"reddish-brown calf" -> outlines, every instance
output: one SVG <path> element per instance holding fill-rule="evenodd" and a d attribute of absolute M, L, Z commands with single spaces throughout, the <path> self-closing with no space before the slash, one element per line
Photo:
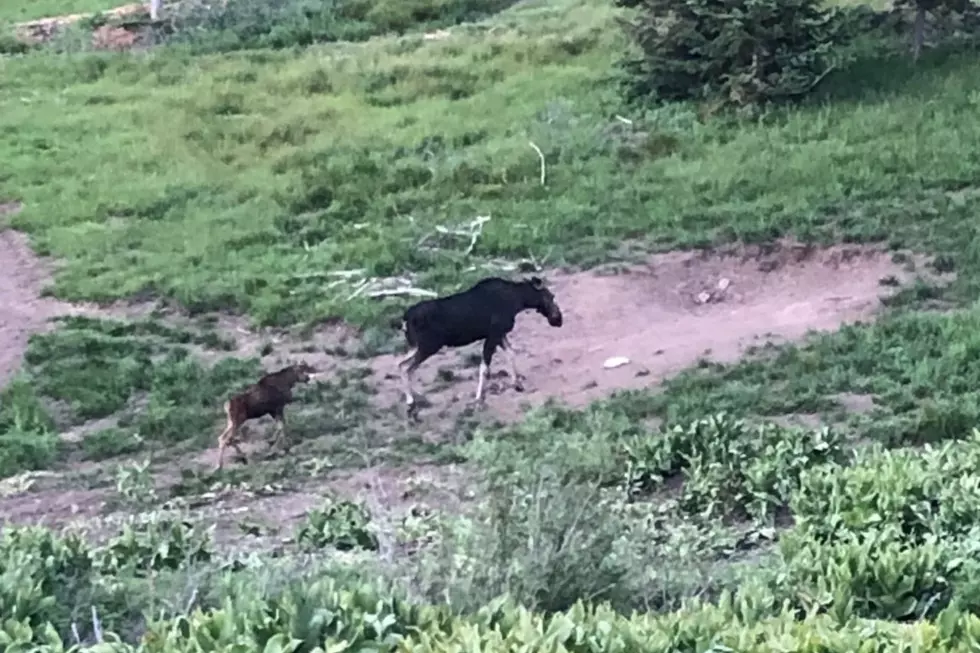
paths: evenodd
<path fill-rule="evenodd" d="M 219 450 L 216 470 L 222 468 L 225 449 L 229 446 L 233 447 L 243 461 L 247 463 L 247 458 L 239 446 L 238 439 L 239 430 L 246 421 L 268 415 L 273 417 L 277 424 L 276 436 L 270 443 L 270 448 L 281 442 L 285 435 L 285 422 L 284 407 L 293 400 L 292 387 L 297 383 L 306 383 L 316 371 L 311 365 L 304 362 L 292 365 L 264 376 L 256 383 L 230 398 L 223 406 L 227 419 L 226 427 L 219 436 Z"/>

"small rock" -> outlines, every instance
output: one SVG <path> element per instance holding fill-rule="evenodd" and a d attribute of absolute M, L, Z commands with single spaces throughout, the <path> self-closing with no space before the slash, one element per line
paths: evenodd
<path fill-rule="evenodd" d="M 603 364 L 604 368 L 609 369 L 613 369 L 631 363 L 629 358 L 621 356 L 608 358 Z"/>
<path fill-rule="evenodd" d="M 764 273 L 768 273 L 773 271 L 780 266 L 778 261 L 772 260 L 766 261 L 760 261 L 758 265 L 758 270 Z"/>
<path fill-rule="evenodd" d="M 723 292 L 730 286 L 731 282 L 728 278 L 721 278 L 718 283 L 718 289 Z"/>
<path fill-rule="evenodd" d="M 651 373 L 649 369 L 644 368 L 637 371 L 635 375 L 637 377 L 642 377 L 647 376 Z"/>
<path fill-rule="evenodd" d="M 696 302 L 699 304 L 705 304 L 709 302 L 711 298 L 711 294 L 707 291 L 703 291 L 696 296 Z"/>

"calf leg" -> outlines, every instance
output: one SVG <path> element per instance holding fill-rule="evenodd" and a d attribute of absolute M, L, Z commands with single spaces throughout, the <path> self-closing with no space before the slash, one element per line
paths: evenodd
<path fill-rule="evenodd" d="M 410 406 L 415 402 L 415 398 L 411 383 L 411 375 L 420 363 L 416 361 L 418 350 L 416 347 L 406 355 L 403 359 L 398 362 L 397 366 L 399 369 L 406 404 Z M 404 365 L 411 363 L 408 369 L 403 369 Z"/>
<path fill-rule="evenodd" d="M 233 424 L 230 420 L 225 429 L 221 433 L 218 438 L 219 449 L 218 454 L 218 460 L 215 467 L 216 471 L 222 469 L 224 454 L 227 444 L 227 439 L 228 435 L 233 429 Z"/>
<path fill-rule="evenodd" d="M 519 375 L 516 364 L 516 359 L 511 345 L 507 337 L 502 338 L 501 348 L 508 359 L 514 389 L 519 392 L 523 392 L 524 388 Z"/>
<path fill-rule="evenodd" d="M 276 423 L 275 436 L 270 443 L 270 449 L 279 444 L 284 444 L 287 451 L 288 449 L 288 437 L 286 431 L 286 424 L 285 415 L 283 410 L 271 414 Z"/>
<path fill-rule="evenodd" d="M 231 402 L 226 402 L 223 406 L 227 421 L 225 429 L 219 434 L 218 439 L 219 449 L 218 460 L 214 470 L 220 470 L 223 465 L 223 459 L 225 451 L 228 445 L 233 446 L 243 459 L 245 455 L 238 446 L 236 440 L 237 432 L 241 426 L 241 422 L 234 417 Z"/>
<path fill-rule="evenodd" d="M 219 445 L 218 460 L 214 470 L 220 470 L 223 466 L 223 459 L 226 448 L 230 446 L 235 450 L 239 457 L 243 462 L 247 462 L 247 458 L 238 443 L 237 438 L 239 425 L 230 420 L 224 431 L 219 436 Z"/>

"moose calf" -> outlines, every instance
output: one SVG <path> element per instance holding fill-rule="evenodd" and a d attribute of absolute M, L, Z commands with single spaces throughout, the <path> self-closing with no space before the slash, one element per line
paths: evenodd
<path fill-rule="evenodd" d="M 445 297 L 421 301 L 408 308 L 403 315 L 402 326 L 407 342 L 414 349 L 397 364 L 402 373 L 405 397 L 410 417 L 415 415 L 418 408 L 410 376 L 424 361 L 445 347 L 460 347 L 480 340 L 484 341 L 475 400 L 482 401 L 485 379 L 495 350 L 499 345 L 508 357 L 514 388 L 518 391 L 523 391 L 512 350 L 506 335 L 514 328 L 516 315 L 526 309 L 533 309 L 545 317 L 552 327 L 562 327 L 563 317 L 553 295 L 538 276 L 518 282 L 492 277 L 483 279 L 467 290 Z"/>
<path fill-rule="evenodd" d="M 216 469 L 222 469 L 224 453 L 227 446 L 232 446 L 243 461 L 247 460 L 237 441 L 239 430 L 245 421 L 269 415 L 275 419 L 277 428 L 276 437 L 270 441 L 270 449 L 285 437 L 285 422 L 284 407 L 293 401 L 292 388 L 296 383 L 306 383 L 317 372 L 310 364 L 302 362 L 284 368 L 264 376 L 257 382 L 229 399 L 223 406 L 227 419 L 227 426 L 219 436 L 219 451 Z"/>

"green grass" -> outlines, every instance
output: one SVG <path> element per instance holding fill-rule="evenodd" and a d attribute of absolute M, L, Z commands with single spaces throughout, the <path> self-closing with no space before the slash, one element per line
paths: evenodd
<path fill-rule="evenodd" d="M 588 265 L 634 252 L 735 241 L 764 241 L 786 234 L 821 242 L 880 241 L 937 255 L 936 267 L 958 275 L 948 290 L 920 285 L 904 293 L 876 324 L 851 326 L 797 345 L 766 348 L 733 365 L 704 364 L 667 381 L 659 392 L 627 391 L 578 411 L 546 407 L 511 428 L 457 423 L 458 434 L 407 427 L 373 408 L 364 370 L 356 369 L 305 389 L 290 420 L 294 454 L 214 476 L 186 468 L 169 494 L 188 503 L 248 484 L 255 492 L 329 481 L 329 469 L 403 462 L 465 460 L 472 501 L 461 514 L 442 514 L 430 548 L 411 556 L 392 537 L 395 503 L 414 501 L 388 478 L 353 491 L 380 504 L 381 557 L 347 572 L 406 585 L 416 596 L 473 610 L 505 590 L 542 610 L 562 610 L 579 598 L 608 599 L 620 610 L 671 610 L 695 595 L 711 599 L 726 589 L 750 597 L 760 615 L 784 601 L 798 611 L 819 607 L 842 623 L 855 616 L 899 620 L 935 613 L 954 600 L 968 610 L 980 605 L 973 578 L 977 527 L 975 466 L 980 440 L 967 437 L 979 419 L 980 237 L 977 225 L 980 134 L 971 82 L 980 70 L 971 53 L 932 51 L 915 66 L 879 42 L 803 106 L 773 111 L 753 122 L 721 116 L 701 120 L 693 105 L 628 112 L 618 101 L 611 73 L 622 46 L 609 6 L 593 0 L 515 6 L 482 23 L 453 28 L 448 39 L 427 42 L 417 35 L 284 51 L 256 50 L 194 57 L 188 48 L 161 48 L 139 55 L 33 53 L 3 62 L 0 92 L 0 185 L 26 207 L 12 222 L 29 233 L 39 250 L 63 260 L 54 293 L 73 300 L 161 294 L 197 311 L 241 310 L 262 323 L 290 324 L 336 316 L 376 328 L 400 301 L 348 300 L 352 284 L 335 284 L 329 272 L 360 267 L 375 276 L 417 275 L 416 284 L 448 291 L 483 273 L 474 264 L 526 258 Z M 221 419 L 216 398 L 255 378 L 258 362 L 238 359 L 218 334 L 142 321 L 129 324 L 73 318 L 31 342 L 24 377 L 0 394 L 0 474 L 83 459 L 99 460 L 170 448 L 180 455 L 211 445 Z M 233 579 L 282 587 L 298 575 L 295 546 L 276 537 L 257 545 L 286 568 L 223 577 L 225 558 L 204 569 L 184 563 L 145 582 L 122 575 L 109 597 L 98 584 L 35 612 L 65 628 L 74 612 L 99 602 L 111 627 L 129 627 L 132 606 L 187 605 L 186 587 L 215 587 L 196 600 L 217 606 Z M 438 239 L 430 250 L 417 244 L 440 225 L 465 224 L 480 214 L 493 216 L 469 255 L 466 240 Z M 73 446 L 59 441 L 56 430 L 112 415 L 119 419 Z M 761 421 L 815 413 L 837 431 L 797 431 Z M 838 398 L 847 393 L 873 397 L 871 413 L 851 416 Z M 194 357 L 201 347 L 228 353 L 214 366 Z M 530 139 L 546 154 L 546 185 L 539 184 L 539 162 Z M 666 421 L 667 434 L 649 426 L 653 417 Z M 617 112 L 635 121 L 633 131 L 615 119 Z"/>
<path fill-rule="evenodd" d="M 9 0 L 0 7 L 0 25 L 6 22 L 22 22 L 41 18 L 58 16 L 70 14 L 89 13 L 103 11 L 127 4 L 124 0 Z"/>
<path fill-rule="evenodd" d="M 700 123 L 693 108 L 676 107 L 632 116 L 647 136 L 623 135 L 612 117 L 619 110 L 610 76 L 621 45 L 611 10 L 596 1 L 568 0 L 556 5 L 507 10 L 489 23 L 496 29 L 462 27 L 444 41 L 390 38 L 290 52 L 261 51 L 198 57 L 167 49 L 144 56 L 36 54 L 8 61 L 0 88 L 0 145 L 5 193 L 24 200 L 26 207 L 12 222 L 30 233 L 39 250 L 65 260 L 55 291 L 64 298 L 104 300 L 141 292 L 170 296 L 194 310 L 238 309 L 267 324 L 340 315 L 363 325 L 393 304 L 348 299 L 350 285 L 328 286 L 330 271 L 360 268 L 375 276 L 417 275 L 419 285 L 446 291 L 479 273 L 467 270 L 475 261 L 524 258 L 586 264 L 609 258 L 627 238 L 649 248 L 691 246 L 726 240 L 762 240 L 788 232 L 804 238 L 882 240 L 945 251 L 955 265 L 969 268 L 976 258 L 973 186 L 980 164 L 973 154 L 980 140 L 969 83 L 977 69 L 966 56 L 936 56 L 916 69 L 900 61 L 866 63 L 862 82 L 837 79 L 835 97 L 796 111 L 778 112 L 755 124 Z M 478 215 L 492 215 L 471 256 L 464 255 L 465 242 L 447 241 L 430 250 L 416 245 L 438 225 L 466 224 Z M 547 159 L 547 185 L 539 184 L 539 160 L 528 140 L 540 145 Z"/>
<path fill-rule="evenodd" d="M 9 441 L 9 464 L 0 456 L 0 476 L 24 470 L 50 468 L 58 464 L 149 454 L 158 462 L 172 460 L 183 454 L 214 446 L 225 419 L 220 406 L 229 395 L 256 381 L 261 373 L 258 359 L 236 357 L 233 346 L 213 331 L 175 328 L 154 320 L 121 321 L 68 316 L 51 332 L 33 335 L 25 359 L 25 377 L 9 387 L 0 399 L 0 438 Z M 425 454 L 412 439 L 392 445 L 387 434 L 390 419 L 369 404 L 374 389 L 365 380 L 368 369 L 355 366 L 296 389 L 296 402 L 289 414 L 289 435 L 293 455 L 328 458 L 332 466 L 362 467 L 384 460 Z M 295 472 L 295 460 L 273 457 L 254 474 L 271 478 L 288 477 Z M 83 427 L 83 436 L 75 443 L 59 443 L 56 433 Z M 215 363 L 200 360 L 201 352 L 223 353 Z M 252 423 L 246 429 L 253 431 L 263 428 Z"/>
<path fill-rule="evenodd" d="M 170 328 L 149 320 L 126 323 L 77 317 L 64 318 L 58 330 L 33 336 L 25 357 L 26 371 L 31 382 L 30 391 L 14 403 L 19 406 L 38 397 L 48 402 L 58 416 L 55 426 L 62 430 L 99 418 L 118 417 L 118 427 L 109 427 L 84 438 L 79 446 L 82 459 L 99 460 L 124 453 L 134 453 L 150 448 L 166 454 L 212 445 L 216 426 L 221 418 L 218 406 L 226 394 L 253 381 L 258 372 L 257 360 L 227 356 L 213 365 L 205 365 L 196 359 L 186 345 L 195 341 L 212 343 L 217 340 L 213 333 L 198 334 Z M 61 447 L 69 457 L 75 457 L 69 447 Z"/>
<path fill-rule="evenodd" d="M 0 88 L 0 152 L 5 193 L 26 203 L 12 223 L 30 233 L 38 250 L 64 261 L 53 292 L 65 298 L 106 300 L 138 294 L 161 294 L 197 311 L 242 310 L 260 322 L 286 324 L 335 316 L 374 326 L 402 302 L 348 298 L 353 283 L 336 283 L 330 272 L 358 268 L 373 276 L 418 275 L 417 284 L 446 291 L 484 272 L 473 263 L 521 258 L 587 265 L 625 254 L 624 240 L 648 249 L 766 240 L 785 234 L 823 242 L 879 240 L 940 255 L 938 265 L 959 275 L 946 292 L 920 287 L 905 299 L 941 297 L 955 304 L 971 303 L 980 291 L 980 247 L 976 223 L 979 132 L 968 82 L 978 70 L 968 55 L 939 50 L 915 66 L 880 44 L 830 80 L 821 95 L 798 108 L 777 110 L 752 123 L 723 117 L 699 120 L 696 107 L 677 105 L 631 115 L 634 131 L 620 124 L 612 68 L 623 47 L 611 7 L 594 0 L 565 0 L 557 4 L 516 6 L 478 24 L 455 27 L 446 40 L 426 41 L 417 35 L 288 51 L 258 50 L 193 57 L 188 49 L 161 48 L 144 55 L 34 53 L 6 61 Z M 874 395 L 878 411 L 870 418 L 851 418 L 857 434 L 896 444 L 954 437 L 980 415 L 972 364 L 974 316 L 894 315 L 876 327 L 858 327 L 743 364 L 692 371 L 668 383 L 664 395 L 626 394 L 602 405 L 626 415 L 684 421 L 718 410 L 766 415 L 840 410 L 833 397 L 842 392 Z M 181 351 L 191 336 L 95 330 L 83 326 L 36 338 L 28 357 L 40 395 L 67 403 L 74 422 L 109 416 L 147 391 L 171 407 L 183 399 L 162 389 L 195 379 L 187 393 L 225 384 Z M 417 245 L 438 226 L 467 223 L 476 215 L 492 215 L 470 255 L 462 242 L 435 239 L 432 249 Z M 197 431 L 204 417 L 189 417 L 162 431 Z M 539 182 L 539 162 L 530 140 L 546 154 L 546 185 Z M 92 441 L 113 440 L 111 429 Z"/>
<path fill-rule="evenodd" d="M 30 471 L 47 468 L 56 462 L 61 451 L 60 443 L 54 424 L 37 395 L 26 379 L 18 378 L 0 390 L 0 479 L 24 471 Z"/>

